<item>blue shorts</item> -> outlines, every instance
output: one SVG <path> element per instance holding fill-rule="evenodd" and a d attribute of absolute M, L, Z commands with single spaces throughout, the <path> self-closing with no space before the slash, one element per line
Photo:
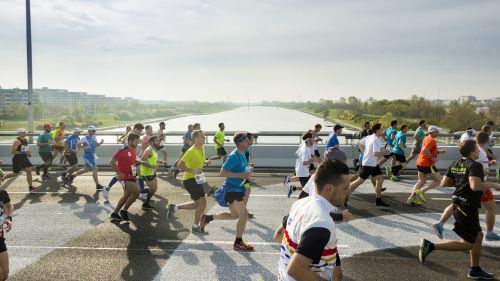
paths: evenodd
<path fill-rule="evenodd" d="M 88 168 L 92 168 L 96 167 L 95 159 L 93 154 L 84 153 L 83 155 L 83 159 L 85 163 L 85 167 Z"/>

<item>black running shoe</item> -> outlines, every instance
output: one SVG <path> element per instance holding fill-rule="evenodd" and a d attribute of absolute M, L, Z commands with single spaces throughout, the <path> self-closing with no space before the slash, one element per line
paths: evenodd
<path fill-rule="evenodd" d="M 142 210 L 152 210 L 155 208 L 148 202 L 144 202 L 142 205 Z"/>
<path fill-rule="evenodd" d="M 110 217 L 110 220 L 113 221 L 119 221 L 123 220 L 121 216 L 117 213 L 112 213 Z"/>
<path fill-rule="evenodd" d="M 36 175 L 40 175 L 40 167 L 35 167 Z"/>
<path fill-rule="evenodd" d="M 100 184 L 97 184 L 96 187 L 97 192 L 98 191 L 102 191 L 104 188 L 105 187 Z"/>
<path fill-rule="evenodd" d="M 128 212 L 124 210 L 121 210 L 119 213 L 120 217 L 121 215 L 122 220 L 127 221 L 129 221 Z"/>
<path fill-rule="evenodd" d="M 385 202 L 381 199 L 377 199 L 375 203 L 375 206 L 386 207 L 390 206 L 389 204 Z"/>

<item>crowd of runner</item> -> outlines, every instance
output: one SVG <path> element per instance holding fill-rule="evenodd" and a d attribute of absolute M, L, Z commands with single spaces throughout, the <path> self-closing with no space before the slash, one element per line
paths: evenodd
<path fill-rule="evenodd" d="M 401 180 L 401 174 L 411 160 L 416 159 L 417 181 L 406 202 L 418 208 L 427 202 L 425 192 L 439 186 L 455 187 L 450 205 L 444 210 L 440 221 L 431 226 L 439 239 L 443 239 L 443 226 L 453 214 L 455 221 L 455 233 L 463 240 L 435 243 L 422 239 L 418 259 L 423 263 L 433 250 L 470 251 L 471 268 L 468 277 L 490 279 L 495 275 L 480 269 L 479 260 L 482 240 L 500 241 L 500 236 L 494 232 L 496 205 L 491 189 L 500 190 L 500 185 L 493 182 L 490 171 L 497 163 L 492 149 L 495 140 L 492 133 L 494 124 L 488 121 L 478 133 L 469 127 L 461 137 L 459 147 L 462 158 L 455 160 L 443 177 L 435 166 L 439 156 L 447 151 L 438 149 L 437 140 L 441 129 L 435 126 L 427 126 L 425 120 L 421 120 L 413 136 L 414 141 L 407 158 L 407 140 L 408 126 L 393 120 L 389 128 L 385 128 L 379 123 L 366 122 L 358 137 L 357 148 L 360 156 L 354 159 L 355 176 L 349 173 L 346 154 L 340 144 L 343 126 L 335 125 L 326 142 L 324 155 L 318 148 L 323 141 L 320 135 L 322 127 L 319 123 L 301 136 L 301 142 L 296 152 L 295 173 L 284 178 L 284 186 L 289 199 L 296 190 L 302 191 L 274 235 L 275 242 L 282 244 L 278 270 L 280 280 L 343 280 L 334 223 L 349 222 L 351 215 L 348 208 L 348 200 L 356 189 L 369 178 L 374 188 L 374 206 L 387 208 L 391 206 L 382 199 L 385 179 L 396 182 Z M 67 134 L 64 122 L 59 122 L 53 131 L 51 125 L 45 124 L 37 140 L 38 152 L 43 164 L 36 166 L 35 171 L 43 181 L 51 180 L 48 170 L 55 169 L 53 162 L 59 160 L 60 178 L 62 183 L 69 186 L 80 175 L 91 171 L 97 191 L 103 191 L 103 198 L 108 201 L 111 187 L 119 181 L 124 191 L 109 219 L 114 222 L 129 221 L 128 210 L 139 198 L 145 211 L 155 209 L 151 199 L 158 189 L 157 173 L 162 169 L 169 169 L 170 175 L 175 179 L 181 171 L 183 187 L 189 192 L 191 200 L 183 203 L 170 202 L 165 206 L 168 218 L 181 210 L 193 210 L 192 234 L 204 233 L 209 223 L 215 220 L 237 220 L 233 248 L 242 251 L 251 251 L 255 248 L 243 240 L 247 220 L 254 217 L 248 210 L 247 205 L 251 189 L 249 180 L 254 170 L 251 151 L 255 136 L 248 132 L 236 132 L 232 138 L 235 148 L 230 154 L 225 150 L 225 143 L 232 141 L 224 134 L 225 124 L 220 122 L 214 138 L 216 156 L 209 158 L 205 154 L 206 137 L 199 123 L 189 125 L 184 135 L 179 157 L 168 166 L 165 144 L 165 123 L 161 122 L 155 134 L 151 125 L 137 124 L 127 127 L 126 133 L 117 139 L 123 145 L 111 158 L 109 165 L 116 174 L 107 186 L 102 185 L 98 178 L 97 153 L 104 140 L 97 141 L 95 126 L 88 126 L 86 136 L 80 136 L 82 129 L 74 128 L 71 134 Z M 29 193 L 36 192 L 39 187 L 33 185 L 31 158 L 33 153 L 27 138 L 26 130 L 20 128 L 12 146 L 12 172 L 7 174 L 0 170 L 0 183 L 25 171 Z M 206 214 L 207 198 L 203 187 L 206 182 L 204 167 L 216 160 L 222 160 L 220 175 L 225 181 L 214 193 L 217 204 L 228 208 L 227 212 Z M 7 232 L 12 228 L 13 207 L 6 190 L 0 190 L 0 222 Z M 2 226 L 0 230 L 0 277 L 8 278 L 8 258 Z M 486 236 L 481 232 L 478 209 L 482 205 L 486 210 Z M 81 149 L 85 167 L 78 169 L 78 154 Z M 383 174 L 381 167 L 390 160 Z M 500 181 L 498 168 L 495 180 Z"/>

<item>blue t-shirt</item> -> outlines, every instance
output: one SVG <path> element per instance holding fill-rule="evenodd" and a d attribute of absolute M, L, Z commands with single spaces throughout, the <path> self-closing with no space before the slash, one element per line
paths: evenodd
<path fill-rule="evenodd" d="M 393 143 L 392 139 L 391 141 L 391 136 L 395 136 L 397 132 L 396 129 L 391 127 L 392 128 L 388 128 L 385 130 L 385 134 L 386 138 L 385 139 L 387 144 L 391 146 L 394 146 Z"/>
<path fill-rule="evenodd" d="M 187 144 L 183 144 L 183 148 L 187 149 L 190 148 L 189 141 L 190 140 L 192 136 L 192 132 L 191 131 L 187 131 L 183 136 L 183 140 L 188 142 Z"/>
<path fill-rule="evenodd" d="M 396 136 L 394 140 L 392 152 L 397 154 L 404 155 L 404 151 L 402 150 L 401 149 L 398 144 L 401 140 L 404 148 L 405 146 L 406 148 L 406 138 L 407 140 L 406 134 L 401 131 L 399 131 Z"/>
<path fill-rule="evenodd" d="M 331 133 L 329 137 L 327 142 L 326 147 L 327 150 L 331 147 L 338 145 L 339 145 L 339 141 L 337 135 L 335 133 Z"/>
<path fill-rule="evenodd" d="M 80 140 L 80 137 L 73 134 L 69 136 L 66 139 L 65 143 L 70 149 L 75 150 L 77 149 L 77 144 Z"/>
<path fill-rule="evenodd" d="M 240 153 L 235 148 L 229 155 L 226 161 L 223 165 L 223 169 L 235 173 L 241 173 L 245 172 L 248 164 L 245 155 Z M 243 188 L 242 185 L 244 180 L 240 178 L 225 178 L 223 185 L 230 187 L 229 192 L 234 191 L 239 191 Z M 233 188 L 236 187 L 236 189 Z"/>
<path fill-rule="evenodd" d="M 52 135 L 52 133 L 48 133 L 44 131 L 44 132 L 41 133 L 38 139 L 38 143 L 45 143 L 49 142 L 53 140 Z M 52 145 L 48 144 L 49 145 L 45 145 L 39 146 L 39 152 L 52 152 Z"/>
<path fill-rule="evenodd" d="M 92 155 L 95 154 L 97 144 L 97 140 L 95 136 L 91 136 L 87 135 L 81 139 L 81 143 L 82 143 L 84 149 L 84 153 Z"/>

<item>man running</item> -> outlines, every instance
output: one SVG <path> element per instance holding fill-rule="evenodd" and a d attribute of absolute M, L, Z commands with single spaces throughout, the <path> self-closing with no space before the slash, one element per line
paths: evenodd
<path fill-rule="evenodd" d="M 71 185 L 72 183 L 71 179 L 73 174 L 76 170 L 78 165 L 78 160 L 77 156 L 78 148 L 78 144 L 80 141 L 80 134 L 82 130 L 79 128 L 74 128 L 73 134 L 67 137 L 65 143 L 65 151 L 64 153 L 66 160 L 70 165 L 65 171 L 61 172 L 61 179 L 65 185 Z"/>
<path fill-rule="evenodd" d="M 380 167 L 377 163 L 378 158 L 389 154 L 389 151 L 381 152 L 381 142 L 380 137 L 384 135 L 383 129 L 381 123 L 375 123 L 372 127 L 373 134 L 368 136 L 364 139 L 365 141 L 362 164 L 358 172 L 358 178 L 353 182 L 351 182 L 349 194 L 351 194 L 370 176 L 375 179 L 376 182 L 375 191 L 376 198 L 374 206 L 386 207 L 390 205 L 383 201 L 381 197 L 383 181 L 384 181 Z"/>
<path fill-rule="evenodd" d="M 391 123 L 391 127 L 386 129 L 384 133 L 385 137 L 386 144 L 385 145 L 385 149 L 389 151 L 392 151 L 394 144 L 394 140 L 397 133 L 397 127 L 398 121 L 396 120 L 392 120 Z M 396 164 L 395 156 L 388 154 L 389 155 L 384 155 L 382 159 L 378 162 L 378 165 L 381 166 L 390 158 L 391 158 L 391 165 L 386 167 L 386 175 L 389 179 L 391 175 L 391 167 L 396 165 L 394 164 Z"/>
<path fill-rule="evenodd" d="M 467 140 L 472 140 L 473 138 L 474 133 L 476 132 L 472 127 L 468 127 L 464 133 L 461 136 L 459 140 L 459 144 Z"/>
<path fill-rule="evenodd" d="M 100 146 L 105 142 L 102 138 L 98 143 L 95 135 L 97 128 L 92 125 L 88 127 L 88 135 L 83 137 L 80 141 L 78 145 L 83 147 L 84 152 L 83 157 L 85 164 L 85 168 L 81 169 L 68 178 L 71 183 L 74 179 L 74 178 L 87 172 L 92 171 L 92 176 L 94 181 L 96 185 L 96 191 L 102 191 L 104 187 L 99 183 L 98 174 L 98 168 L 95 161 L 97 156 L 96 155 L 96 148 Z"/>
<path fill-rule="evenodd" d="M 250 145 L 246 132 L 236 132 L 233 139 L 237 149 L 232 151 L 228 158 L 224 163 L 220 172 L 220 176 L 225 177 L 225 179 L 222 187 L 225 195 L 223 199 L 229 206 L 230 212 L 219 213 L 212 215 L 208 215 L 202 214 L 200 224 L 201 231 L 204 232 L 205 226 L 213 220 L 238 220 L 236 227 L 236 238 L 233 245 L 233 250 L 249 251 L 253 251 L 254 247 L 243 241 L 242 236 L 244 232 L 248 218 L 248 212 L 244 200 L 245 188 L 243 187 L 244 181 L 248 179 L 251 175 L 251 171 L 247 168 L 248 164 L 245 157 L 244 152 Z"/>
<path fill-rule="evenodd" d="M 420 205 L 426 202 L 424 194 L 426 191 L 434 188 L 440 184 L 442 178 L 439 172 L 435 166 L 435 164 L 438 160 L 438 154 L 446 152 L 443 150 L 438 150 L 436 139 L 441 129 L 435 126 L 429 126 L 428 131 L 428 136 L 424 140 L 422 144 L 422 149 L 416 162 L 418 174 L 418 180 L 409 198 L 407 198 L 407 203 L 411 205 Z M 428 175 L 433 180 L 426 185 Z"/>
<path fill-rule="evenodd" d="M 32 155 L 32 151 L 29 147 L 28 139 L 27 141 L 26 136 L 26 130 L 23 128 L 19 128 L 17 131 L 18 136 L 13 143 L 11 152 L 13 156 L 12 160 L 13 170 L 12 172 L 3 176 L 3 180 L 13 177 L 17 177 L 21 171 L 25 171 L 26 175 L 26 179 L 28 184 L 30 193 L 35 191 L 40 187 L 34 187 L 32 183 L 32 164 L 29 159 Z"/>
<path fill-rule="evenodd" d="M 65 134 L 65 123 L 63 122 L 59 122 L 59 128 L 56 130 L 54 140 L 53 138 L 54 142 L 53 149 L 54 147 L 53 154 L 53 159 L 56 159 L 57 155 L 60 154 L 59 164 L 61 167 L 63 163 L 65 158 L 64 156 L 65 146 L 64 142 Z"/>
<path fill-rule="evenodd" d="M 160 142 L 158 148 L 158 152 L 162 155 L 164 166 L 166 169 L 167 167 L 167 152 L 166 148 L 164 144 L 166 140 L 165 127 L 166 129 L 166 123 L 162 121 L 162 122 L 159 123 L 159 128 L 157 131 L 156 135 L 159 139 Z"/>
<path fill-rule="evenodd" d="M 140 136 L 134 133 L 130 133 L 127 138 L 127 145 L 118 150 L 112 158 L 109 164 L 113 170 L 117 173 L 118 180 L 122 183 L 124 194 L 120 199 L 117 204 L 114 211 L 110 217 L 111 221 L 129 221 L 128 212 L 129 207 L 135 202 L 139 195 L 139 187 L 136 182 L 137 168 L 136 166 L 138 162 L 136 159 L 136 148 L 139 142 Z"/>
<path fill-rule="evenodd" d="M 0 190 L 0 276 L 1 280 L 7 280 L 9 276 L 9 258 L 7 248 L 5 241 L 5 237 L 4 232 L 10 232 L 13 226 L 12 223 L 13 211 L 14 207 L 6 190 Z"/>
<path fill-rule="evenodd" d="M 455 251 L 468 251 L 470 256 L 470 261 L 471 267 L 467 277 L 474 279 L 493 279 L 495 275 L 482 270 L 479 264 L 480 259 L 483 234 L 480 226 L 479 219 L 480 198 L 483 192 L 491 187 L 500 190 L 500 185 L 492 183 L 485 184 L 483 169 L 482 165 L 476 161 L 479 155 L 479 150 L 474 140 L 467 140 L 460 143 L 459 149 L 463 158 L 453 163 L 448 169 L 441 183 L 442 186 L 450 187 L 454 186 L 456 189 L 452 196 L 453 208 L 453 215 L 455 219 L 454 231 L 462 240 L 450 240 L 438 243 L 434 243 L 422 238 L 419 253 L 419 262 L 424 263 L 428 255 L 434 250 Z"/>
<path fill-rule="evenodd" d="M 188 124 L 188 129 L 184 134 L 182 138 L 183 142 L 183 144 L 181 148 L 181 152 L 179 158 L 174 162 L 173 166 L 173 170 L 172 175 L 173 173 L 173 178 L 175 179 L 180 171 L 177 167 L 180 160 L 183 156 L 186 151 L 190 148 L 192 144 L 192 140 L 191 138 L 194 127 L 192 124 Z"/>
<path fill-rule="evenodd" d="M 425 138 L 426 125 L 426 121 L 424 120 L 420 120 L 418 124 L 419 124 L 419 126 L 416 130 L 414 134 L 414 141 L 410 155 L 411 156 L 407 158 L 407 164 L 412 160 L 417 157 L 420 153 L 422 146 L 423 139 Z"/>
<path fill-rule="evenodd" d="M 40 170 L 43 170 L 42 180 L 50 180 L 50 177 L 48 175 L 48 169 L 52 164 L 52 148 L 53 140 L 51 132 L 51 127 L 48 123 L 43 126 L 44 131 L 40 134 L 37 140 L 37 145 L 39 148 L 39 154 L 41 158 L 44 162 L 42 165 L 35 167 L 36 174 L 40 176 Z"/>
<path fill-rule="evenodd" d="M 313 152 L 316 157 L 321 157 L 321 155 L 318 149 L 318 142 L 321 142 L 322 140 L 319 136 L 319 132 L 321 131 L 322 127 L 322 125 L 317 123 L 312 131 L 313 146 L 312 147 Z"/>
<path fill-rule="evenodd" d="M 342 130 L 344 127 L 338 124 L 333 127 L 334 132 L 329 135 L 326 146 L 326 150 L 328 150 L 332 147 L 340 147 L 340 143 L 338 139 L 338 135 L 339 137 L 342 133 Z"/>
<path fill-rule="evenodd" d="M 117 143 L 119 144 L 121 144 L 119 143 L 124 144 L 124 141 L 127 135 L 132 131 L 132 127 L 130 126 L 126 126 L 126 128 L 125 133 L 118 138 Z"/>
<path fill-rule="evenodd" d="M 222 162 L 225 163 L 227 158 L 227 153 L 224 147 L 224 142 L 229 142 L 229 139 L 226 139 L 224 134 L 225 124 L 223 123 L 218 123 L 219 131 L 215 134 L 214 139 L 215 147 L 217 151 L 217 155 L 209 159 L 212 160 L 217 160 L 222 159 Z"/>
<path fill-rule="evenodd" d="M 349 188 L 349 170 L 346 164 L 335 160 L 325 160 L 318 168 L 315 174 L 315 191 L 311 196 L 295 202 L 291 208 L 288 216 L 283 222 L 283 227 L 286 229 L 282 239 L 279 266 L 279 280 L 338 280 L 342 277 L 334 273 L 336 266 L 339 262 L 337 252 L 337 245 L 336 226 L 329 214 L 336 211 L 337 207 L 342 205 L 346 198 Z"/>
<path fill-rule="evenodd" d="M 158 149 L 160 145 L 160 141 L 158 136 L 153 136 L 148 139 L 148 146 L 143 152 L 141 156 L 141 161 L 145 163 L 140 166 L 140 174 L 142 178 L 145 182 L 148 187 L 147 189 L 144 189 L 145 199 L 142 206 L 142 210 L 151 210 L 155 208 L 150 204 L 150 200 L 157 190 L 158 185 L 156 172 L 158 168 Z"/>
<path fill-rule="evenodd" d="M 205 160 L 205 149 L 204 151 L 205 135 L 201 130 L 196 130 L 192 132 L 192 139 L 194 143 L 184 154 L 179 162 L 179 168 L 184 172 L 183 177 L 183 185 L 190 195 L 192 201 L 176 205 L 177 204 L 168 204 L 167 209 L 167 217 L 170 217 L 179 210 L 195 210 L 194 215 L 193 225 L 191 229 L 192 233 L 197 234 L 203 233 L 200 224 L 200 219 L 206 208 L 207 202 L 203 186 L 206 181 L 202 169 L 204 165 L 209 163 L 211 160 Z"/>
<path fill-rule="evenodd" d="M 407 160 L 405 156 L 406 144 L 406 138 L 407 140 L 406 134 L 408 130 L 408 126 L 404 124 L 401 127 L 394 140 L 394 146 L 391 152 L 395 159 L 398 164 L 391 167 L 392 176 L 391 176 L 390 180 L 395 182 L 399 181 L 399 173 L 406 165 Z"/>

